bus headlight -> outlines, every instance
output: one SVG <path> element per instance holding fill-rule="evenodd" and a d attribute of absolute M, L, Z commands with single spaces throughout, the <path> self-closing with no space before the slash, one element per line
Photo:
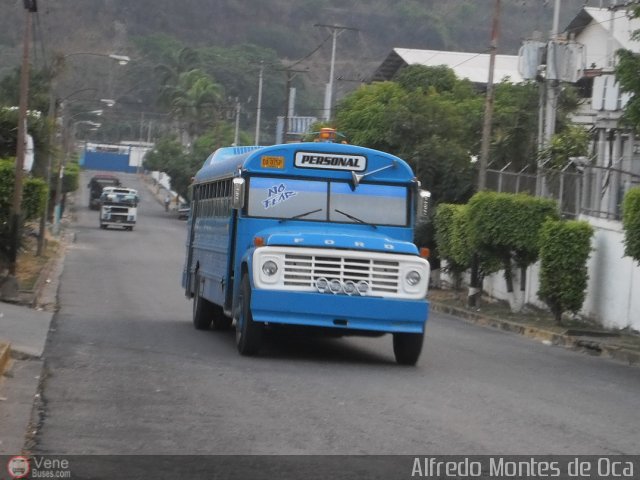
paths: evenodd
<path fill-rule="evenodd" d="M 345 293 L 350 296 L 356 293 L 357 289 L 356 285 L 353 281 L 349 280 L 344 283 L 343 289 Z"/>
<path fill-rule="evenodd" d="M 405 279 L 408 285 L 412 286 L 416 286 L 421 280 L 421 276 L 419 272 L 415 270 L 411 270 L 406 274 Z"/>
<path fill-rule="evenodd" d="M 278 266 L 277 265 L 274 261 L 268 260 L 262 266 L 262 270 L 265 275 L 270 277 L 276 274 L 278 270 Z"/>
<path fill-rule="evenodd" d="M 329 283 L 327 279 L 323 277 L 321 277 L 316 280 L 316 287 L 320 293 L 326 293 L 329 289 Z"/>
<path fill-rule="evenodd" d="M 333 279 L 329 281 L 329 289 L 334 295 L 343 291 L 342 283 L 337 279 Z"/>
<path fill-rule="evenodd" d="M 362 296 L 366 295 L 369 290 L 369 284 L 365 281 L 362 280 L 357 283 L 357 289 L 358 293 Z"/>

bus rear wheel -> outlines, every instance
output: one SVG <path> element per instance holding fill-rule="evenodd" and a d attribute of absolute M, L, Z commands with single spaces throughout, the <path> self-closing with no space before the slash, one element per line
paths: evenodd
<path fill-rule="evenodd" d="M 214 312 L 214 304 L 205 299 L 201 295 L 201 283 L 199 275 L 196 273 L 195 282 L 195 293 L 193 299 L 193 324 L 196 329 L 201 330 L 208 330 L 211 325 Z"/>
<path fill-rule="evenodd" d="M 261 324 L 257 324 L 253 320 L 251 309 L 251 286 L 248 274 L 244 273 L 242 277 L 239 312 L 236 322 L 236 342 L 237 348 L 240 354 L 249 356 L 257 353 L 260 348 L 262 340 L 262 332 L 263 328 Z"/>
<path fill-rule="evenodd" d="M 412 366 L 416 364 L 420 356 L 424 339 L 424 334 L 422 333 L 417 334 L 409 333 L 393 333 L 393 348 L 396 361 L 398 364 Z"/>

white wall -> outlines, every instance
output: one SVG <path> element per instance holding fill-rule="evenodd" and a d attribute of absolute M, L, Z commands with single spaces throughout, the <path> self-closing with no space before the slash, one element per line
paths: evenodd
<path fill-rule="evenodd" d="M 629 257 L 624 256 L 623 232 L 621 222 L 614 221 L 585 216 L 580 218 L 587 221 L 594 227 L 594 236 L 592 240 L 592 251 L 587 265 L 589 278 L 586 295 L 581 314 L 609 328 L 631 328 L 640 332 L 640 266 Z M 539 286 L 539 262 L 528 269 L 527 276 L 527 288 L 525 294 L 525 302 L 540 308 L 546 308 L 545 304 L 536 296 Z M 483 290 L 494 299 L 509 300 L 503 273 L 499 272 L 484 280 Z M 518 272 L 514 271 L 514 289 L 519 289 L 519 281 Z M 452 281 L 443 275 L 443 280 Z"/>
<path fill-rule="evenodd" d="M 588 217 L 583 217 L 594 226 L 595 232 L 593 243 L 593 251 L 588 264 L 589 277 L 587 297 L 583 306 L 583 313 L 595 319 L 607 327 L 620 328 L 630 327 L 636 330 L 640 330 L 640 266 L 629 257 L 624 257 L 624 235 L 620 222 Z"/>
<path fill-rule="evenodd" d="M 139 146 L 133 146 L 133 144 L 130 148 L 129 157 L 129 165 L 133 167 L 141 167 L 145 156 L 147 152 L 151 150 L 151 147 Z"/>

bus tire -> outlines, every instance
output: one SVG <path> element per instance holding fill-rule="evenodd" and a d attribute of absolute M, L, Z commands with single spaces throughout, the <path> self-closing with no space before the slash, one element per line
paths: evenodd
<path fill-rule="evenodd" d="M 236 320 L 236 343 L 239 353 L 247 356 L 256 354 L 261 347 L 263 326 L 253 321 L 250 305 L 251 303 L 251 287 L 248 274 L 244 273 L 242 277 L 241 290 L 241 294 L 238 317 Z"/>
<path fill-rule="evenodd" d="M 213 314 L 213 309 L 214 305 L 200 295 L 201 284 L 200 279 L 198 274 L 196 274 L 195 281 L 195 293 L 193 299 L 193 325 L 198 330 L 208 330 L 211 326 Z"/>
<path fill-rule="evenodd" d="M 403 365 L 414 366 L 417 362 L 420 356 L 424 339 L 424 334 L 422 333 L 417 334 L 411 333 L 393 333 L 393 348 L 396 361 L 398 364 Z"/>

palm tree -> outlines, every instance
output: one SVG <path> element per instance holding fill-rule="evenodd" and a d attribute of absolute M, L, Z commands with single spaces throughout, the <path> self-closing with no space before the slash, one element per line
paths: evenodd
<path fill-rule="evenodd" d="M 217 115 L 217 111 L 222 94 L 222 87 L 209 76 L 199 69 L 195 69 L 181 74 L 175 87 L 169 90 L 170 94 L 170 110 L 179 122 L 182 137 L 189 145 L 194 137 L 201 134 L 212 126 Z"/>

